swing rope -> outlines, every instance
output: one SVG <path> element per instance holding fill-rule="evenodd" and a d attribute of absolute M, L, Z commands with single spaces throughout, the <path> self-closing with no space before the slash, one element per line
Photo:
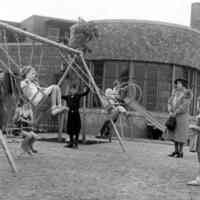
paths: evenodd
<path fill-rule="evenodd" d="M 44 53 L 43 48 L 41 48 L 40 58 L 39 63 L 38 69 L 38 73 L 40 73 L 40 71 L 43 59 Z"/>
<path fill-rule="evenodd" d="M 7 51 L 1 46 L 0 45 L 0 49 L 5 53 L 9 60 L 10 61 L 20 70 L 20 67 L 13 59 L 9 54 L 8 51 Z"/>
<path fill-rule="evenodd" d="M 32 49 L 31 47 L 30 60 L 30 64 L 32 67 L 33 62 L 32 64 L 33 60 L 34 52 L 34 43 L 36 42 L 32 41 L 31 44 Z"/>
<path fill-rule="evenodd" d="M 82 82 L 84 82 L 94 93 L 94 89 L 91 87 L 90 86 L 86 80 L 85 80 L 77 69 L 74 69 L 76 68 L 72 66 L 71 69 L 75 72 Z M 61 51 L 60 54 L 61 56 L 67 64 L 68 63 L 70 62 L 69 59 L 70 59 L 69 57 L 67 61 L 67 59 Z M 75 64 L 75 60 L 73 63 Z M 78 69 L 80 70 L 80 66 Z M 78 64 L 75 65 L 78 66 Z"/>
<path fill-rule="evenodd" d="M 80 76 L 83 76 L 80 74 L 83 73 L 82 74 L 86 76 L 84 77 L 88 80 L 90 80 L 88 75 L 85 71 L 84 73 L 83 69 L 77 64 L 76 60 L 73 62 L 74 64 L 78 69 L 79 70 L 81 71 L 81 73 L 80 72 L 79 73 Z M 60 54 L 61 56 L 65 61 L 66 62 L 68 63 L 70 59 L 68 55 L 68 61 L 67 59 L 63 53 L 61 51 Z M 83 82 L 88 82 L 84 80 Z M 74 67 L 71 68 L 74 69 Z M 78 70 L 75 71 L 76 73 L 77 71 Z M 80 78 L 82 79 L 84 78 Z"/>
<path fill-rule="evenodd" d="M 22 66 L 22 62 L 21 53 L 21 46 L 19 41 L 19 37 L 18 34 L 15 34 L 16 39 L 17 43 L 18 50 L 18 54 L 19 66 Z"/>

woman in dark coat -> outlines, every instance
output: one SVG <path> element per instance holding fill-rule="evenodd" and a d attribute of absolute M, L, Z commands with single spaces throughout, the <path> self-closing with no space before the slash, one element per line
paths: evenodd
<path fill-rule="evenodd" d="M 173 141 L 175 150 L 173 153 L 169 154 L 170 157 L 174 157 L 181 158 L 183 157 L 183 145 L 187 142 L 189 129 L 189 109 L 192 98 L 192 91 L 188 89 L 187 88 L 187 81 L 183 79 L 176 79 L 175 82 L 175 88 L 168 102 L 168 111 L 170 116 L 175 116 L 176 118 L 176 127 L 174 131 L 172 131 L 168 130 L 168 139 Z"/>
<path fill-rule="evenodd" d="M 73 147 L 78 148 L 78 143 L 79 135 L 81 127 L 81 120 L 79 110 L 81 97 L 85 96 L 89 93 L 90 89 L 88 87 L 86 91 L 82 93 L 78 93 L 77 90 L 77 86 L 75 85 L 73 85 L 70 90 L 70 94 L 66 96 L 62 96 L 63 99 L 66 100 L 67 105 L 69 109 L 68 113 L 67 128 L 67 133 L 69 134 L 70 140 L 69 145 L 66 146 L 71 148 Z"/>

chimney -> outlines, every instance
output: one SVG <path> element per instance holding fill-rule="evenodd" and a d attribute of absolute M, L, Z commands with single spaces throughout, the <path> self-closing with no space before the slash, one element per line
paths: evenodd
<path fill-rule="evenodd" d="M 191 28 L 195 28 L 194 29 L 200 30 L 200 3 L 195 2 L 197 3 L 192 3 L 191 14 L 191 20 L 190 24 Z"/>

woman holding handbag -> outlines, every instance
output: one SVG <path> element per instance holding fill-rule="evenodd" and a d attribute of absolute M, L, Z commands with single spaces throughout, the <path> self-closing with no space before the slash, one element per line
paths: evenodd
<path fill-rule="evenodd" d="M 167 156 L 181 158 L 183 157 L 183 146 L 187 141 L 187 136 L 189 129 L 189 109 L 192 98 L 192 91 L 188 89 L 187 88 L 187 81 L 183 79 L 176 79 L 174 83 L 175 87 L 175 88 L 172 93 L 172 95 L 169 99 L 168 103 L 168 107 L 169 117 L 174 118 L 175 118 L 176 122 L 174 129 L 175 130 L 169 130 L 169 127 L 168 130 L 168 139 L 173 141 L 174 143 L 174 149 L 176 150 Z"/>

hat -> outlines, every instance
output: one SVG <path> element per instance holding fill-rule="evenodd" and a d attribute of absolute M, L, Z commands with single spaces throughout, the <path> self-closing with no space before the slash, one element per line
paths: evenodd
<path fill-rule="evenodd" d="M 181 82 L 183 86 L 187 88 L 188 84 L 188 81 L 182 78 L 179 78 L 175 80 L 174 83 L 174 84 L 178 84 L 176 83 Z"/>
<path fill-rule="evenodd" d="M 33 67 L 29 65 L 30 66 L 23 66 L 21 70 L 21 74 L 24 78 L 33 68 Z"/>

